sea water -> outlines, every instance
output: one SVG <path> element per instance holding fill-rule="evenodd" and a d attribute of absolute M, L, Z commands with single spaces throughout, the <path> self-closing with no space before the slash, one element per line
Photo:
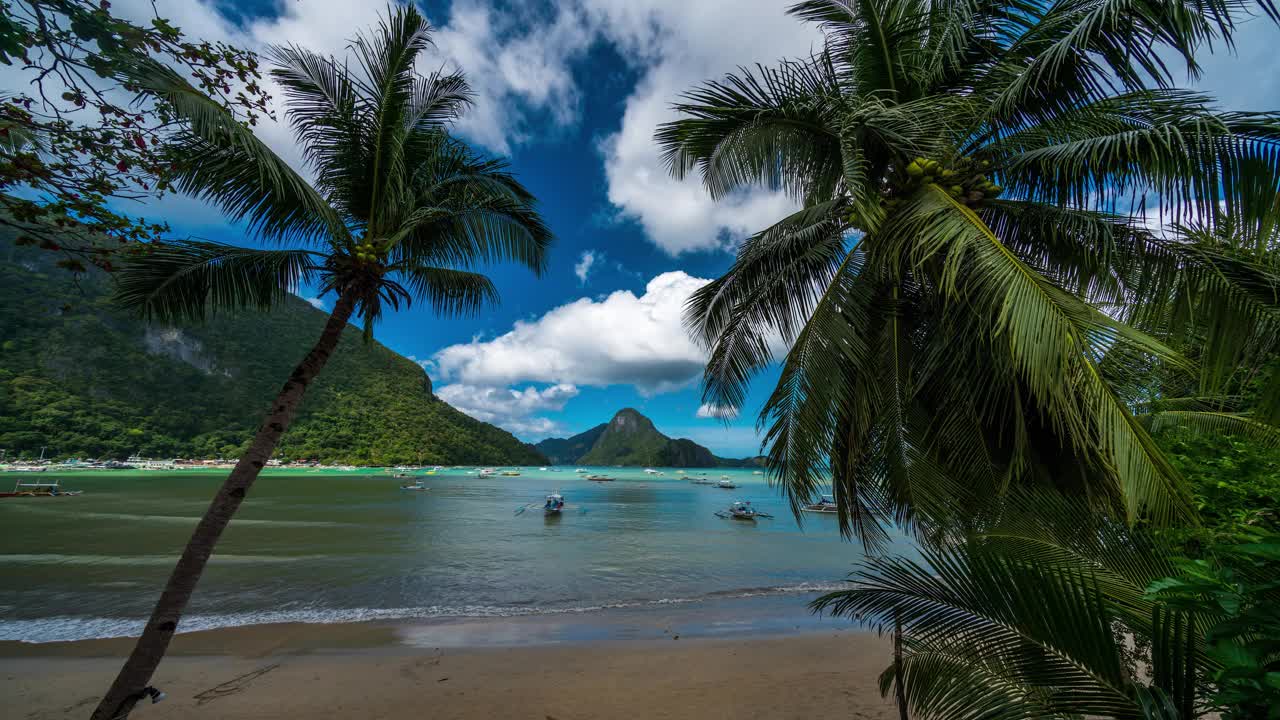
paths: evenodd
<path fill-rule="evenodd" d="M 479 477 L 474 468 L 445 469 L 429 476 L 419 470 L 408 481 L 383 470 L 267 470 L 257 483 L 221 540 L 179 628 L 184 631 L 278 622 L 342 622 L 367 620 L 559 617 L 569 621 L 612 610 L 635 615 L 649 608 L 706 607 L 717 613 L 734 613 L 725 603 L 737 600 L 762 622 L 783 625 L 808 616 L 805 604 L 820 592 L 838 589 L 863 555 L 859 547 L 840 538 L 834 516 L 806 513 L 799 525 L 778 490 L 750 470 L 688 470 L 688 477 L 666 468 L 660 477 L 636 468 L 585 468 L 617 479 L 596 484 L 570 467 L 551 470 L 520 468 L 518 477 Z M 61 476 L 64 488 L 85 491 L 78 497 L 0 499 L 0 640 L 41 642 L 137 635 L 189 534 L 227 471 L 181 471 L 44 473 L 40 480 Z M 715 516 L 734 500 L 747 500 L 774 518 L 748 522 Z M 545 516 L 540 508 L 545 494 L 562 492 L 568 505 L 560 516 Z M 689 482 L 702 472 L 713 481 L 727 474 L 739 486 L 732 490 Z M 402 491 L 398 486 L 421 479 L 429 491 Z M 893 552 L 914 553 L 907 540 L 899 539 Z"/>

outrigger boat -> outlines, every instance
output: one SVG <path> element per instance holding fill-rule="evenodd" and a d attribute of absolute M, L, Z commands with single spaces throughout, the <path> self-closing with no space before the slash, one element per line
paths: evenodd
<path fill-rule="evenodd" d="M 80 495 L 83 491 L 63 490 L 60 486 L 60 480 L 24 482 L 20 480 L 16 483 L 13 491 L 0 493 L 0 497 L 71 497 Z"/>
<path fill-rule="evenodd" d="M 754 522 L 758 517 L 771 518 L 774 516 L 754 509 L 749 501 L 736 501 L 725 511 L 718 511 L 715 513 L 718 517 L 729 519 L 741 520 Z"/>
<path fill-rule="evenodd" d="M 560 515 L 567 507 L 566 502 L 563 495 L 557 492 L 547 495 L 543 503 L 531 503 L 516 509 L 514 515 L 522 515 L 527 510 L 541 507 L 545 516 Z M 580 509 L 580 512 L 585 512 L 585 509 Z"/>
<path fill-rule="evenodd" d="M 819 502 L 805 505 L 802 508 L 803 511 L 808 512 L 833 514 L 838 513 L 838 507 L 832 495 L 823 494 Z"/>

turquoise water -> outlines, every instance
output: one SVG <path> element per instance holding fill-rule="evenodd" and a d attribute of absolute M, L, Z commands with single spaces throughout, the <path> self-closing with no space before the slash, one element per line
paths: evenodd
<path fill-rule="evenodd" d="M 333 622 L 399 618 L 467 618 L 573 615 L 613 608 L 643 608 L 751 597 L 795 598 L 777 606 L 802 615 L 804 602 L 817 591 L 839 587 L 862 551 L 839 538 L 834 517 L 806 514 L 803 529 L 791 517 L 782 498 L 749 470 L 708 470 L 708 477 L 731 476 L 740 486 L 735 491 L 690 483 L 668 468 L 664 477 L 645 475 L 641 469 L 588 468 L 617 477 L 616 483 L 591 483 L 564 467 L 558 472 L 524 468 L 520 477 L 479 478 L 460 469 L 422 477 L 429 492 L 399 491 L 402 482 L 381 471 L 271 471 L 260 479 L 222 540 L 182 624 L 181 631 L 271 622 Z M 0 499 L 0 639 L 40 642 L 136 634 L 190 531 L 226 472 L 84 472 L 64 475 L 64 487 L 85 492 L 74 498 Z M 714 513 L 741 498 L 776 516 L 753 523 L 718 518 Z M 516 516 L 515 509 L 559 490 L 568 502 L 563 516 L 545 518 L 538 507 Z"/>

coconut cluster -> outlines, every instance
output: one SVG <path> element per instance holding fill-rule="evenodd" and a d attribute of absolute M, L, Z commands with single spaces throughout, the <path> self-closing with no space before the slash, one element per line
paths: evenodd
<path fill-rule="evenodd" d="M 356 246 L 353 255 L 358 261 L 366 263 L 373 263 L 384 257 L 389 248 L 389 243 L 377 242 L 365 240 Z"/>
<path fill-rule="evenodd" d="M 940 186 L 954 198 L 968 206 L 975 206 L 984 200 L 998 197 L 1003 191 L 1002 187 L 989 179 L 983 171 L 990 166 L 988 161 L 977 162 L 966 158 L 960 158 L 950 167 L 944 166 L 936 160 L 921 157 L 917 157 L 904 168 L 908 179 L 908 186 L 903 188 L 904 194 L 926 183 L 934 183 Z"/>

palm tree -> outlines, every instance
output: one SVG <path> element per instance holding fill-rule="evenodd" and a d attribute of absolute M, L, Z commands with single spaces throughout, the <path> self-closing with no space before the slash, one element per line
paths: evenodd
<path fill-rule="evenodd" d="M 452 74 L 417 75 L 414 61 L 431 43 L 428 24 L 413 7 L 397 7 L 374 33 L 353 40 L 354 67 L 295 47 L 275 48 L 272 75 L 284 90 L 288 116 L 315 179 L 309 183 L 253 135 L 175 73 L 157 64 L 139 65 L 130 72 L 129 82 L 168 101 L 186 128 L 169 150 L 175 161 L 171 182 L 177 189 L 215 204 L 234 219 L 245 221 L 258 238 L 285 246 L 262 250 L 194 240 L 150 245 L 118 272 L 119 302 L 157 320 L 198 318 L 215 309 L 245 307 L 267 309 L 282 301 L 302 281 L 314 281 L 337 299 L 320 338 L 287 379 L 257 433 L 195 529 L 133 651 L 92 717 L 101 720 L 125 716 L 142 694 L 176 630 L 183 611 L 218 540 L 287 428 L 309 385 L 325 365 L 352 317 L 363 319 L 366 338 L 381 315 L 421 298 L 441 313 L 475 313 L 498 297 L 492 282 L 472 269 L 480 263 L 510 259 L 541 273 L 551 238 L 529 192 L 496 160 L 482 157 L 448 134 L 448 126 L 472 101 L 464 77 Z"/>
<path fill-rule="evenodd" d="M 1278 271 L 1257 252 L 1226 256 L 1147 229 L 1137 216 L 1147 203 L 1164 221 L 1214 224 L 1222 213 L 1235 219 L 1259 248 L 1275 243 L 1271 217 L 1280 183 L 1280 114 L 1218 111 L 1207 96 L 1174 88 L 1173 58 L 1194 74 L 1196 51 L 1211 41 L 1230 43 L 1242 4 L 1186 0 L 1175 2 L 968 0 L 808 0 L 792 6 L 792 15 L 822 24 L 826 45 L 811 58 L 742 71 L 692 89 L 676 107 L 683 117 L 659 128 L 656 137 L 676 178 L 697 172 L 714 198 L 760 185 L 788 193 L 802 208 L 744 241 L 730 270 L 690 298 L 685 322 L 710 353 L 703 386 L 708 401 L 739 408 L 779 336 L 789 347 L 779 381 L 760 413 L 770 472 L 798 507 L 832 477 L 842 532 L 875 547 L 892 523 L 920 530 L 1016 485 L 1052 486 L 1121 516 L 1164 522 L 1193 519 L 1184 484 L 1135 414 L 1152 367 L 1192 374 L 1196 365 L 1176 350 L 1178 315 L 1189 307 L 1211 312 L 1200 326 L 1261 335 L 1276 328 Z M 1229 342 L 1199 360 L 1206 366 L 1229 363 Z M 1270 0 L 1258 5 L 1276 20 Z"/>
<path fill-rule="evenodd" d="M 1229 666 L 1276 663 L 1274 626 L 1259 626 L 1253 618 L 1269 616 L 1278 598 L 1273 576 L 1250 579 L 1246 597 L 1237 582 L 1215 586 L 1215 562 L 1188 563 L 1191 582 L 1179 578 L 1179 565 L 1169 559 L 1170 550 L 1156 536 L 1090 510 L 1086 505 L 1044 493 L 1014 493 L 1001 518 L 955 543 L 925 550 L 921 563 L 901 557 L 870 557 L 850 576 L 854 587 L 818 598 L 813 608 L 860 619 L 884 632 L 900 626 L 904 650 L 901 661 L 881 674 L 881 694 L 894 690 L 914 717 L 929 719 L 1072 718 L 1089 717 L 1185 720 L 1222 711 L 1223 690 L 1233 681 Z M 1275 555 L 1264 541 L 1239 547 L 1241 557 Z M 1254 717 L 1236 702 L 1233 717 Z M 1219 605 L 1206 587 L 1231 600 Z M 1140 656 L 1129 645 L 1145 648 Z"/>

